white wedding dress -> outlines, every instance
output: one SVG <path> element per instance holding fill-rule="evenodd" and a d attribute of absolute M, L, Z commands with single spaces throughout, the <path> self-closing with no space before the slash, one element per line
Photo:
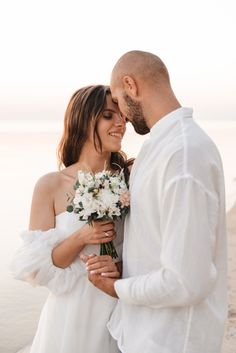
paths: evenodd
<path fill-rule="evenodd" d="M 39 231 L 27 231 L 22 234 L 23 246 L 19 249 L 14 258 L 12 264 L 12 270 L 15 278 L 27 281 L 34 285 L 43 285 L 48 287 L 51 292 L 43 308 L 40 318 L 38 328 L 31 347 L 30 353 L 118 353 L 117 344 L 110 335 L 106 326 L 114 307 L 116 303 L 116 299 L 112 298 L 93 286 L 88 280 L 85 266 L 78 257 L 70 266 L 65 269 L 58 268 L 52 263 L 51 254 L 52 249 L 64 239 L 82 226 L 84 222 L 79 221 L 77 215 L 73 213 L 64 212 L 56 216 L 55 228 L 49 230 L 45 232 Z M 119 220 L 116 224 L 117 237 L 114 242 L 120 261 L 123 238 L 123 222 Z M 100 245 L 88 245 L 82 251 L 83 254 L 99 253 Z"/>

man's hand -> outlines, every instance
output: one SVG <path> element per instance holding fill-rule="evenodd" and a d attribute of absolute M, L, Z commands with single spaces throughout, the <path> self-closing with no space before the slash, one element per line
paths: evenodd
<path fill-rule="evenodd" d="M 80 258 L 86 265 L 88 273 L 88 278 L 93 285 L 107 294 L 115 298 L 118 298 L 114 286 L 114 284 L 120 276 L 120 274 L 116 266 L 113 262 L 111 257 L 106 255 L 98 256 L 94 254 L 88 255 L 80 254 Z"/>
<path fill-rule="evenodd" d="M 101 290 L 107 294 L 115 298 L 118 298 L 117 294 L 115 290 L 114 285 L 117 280 L 118 279 L 110 278 L 106 278 L 100 275 L 93 275 L 88 272 L 88 278 L 93 285 Z"/>
<path fill-rule="evenodd" d="M 120 273 L 118 269 L 118 265 L 114 262 L 111 256 L 107 255 L 103 255 L 99 256 L 93 254 L 88 256 L 80 255 L 80 259 L 86 264 L 86 268 L 88 272 L 92 275 L 97 274 L 99 274 L 105 277 L 116 278 L 120 278 Z"/>

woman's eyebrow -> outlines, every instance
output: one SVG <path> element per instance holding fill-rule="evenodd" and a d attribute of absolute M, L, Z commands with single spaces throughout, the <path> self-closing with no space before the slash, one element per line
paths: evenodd
<path fill-rule="evenodd" d="M 104 111 L 109 111 L 115 113 L 116 113 L 116 111 L 112 109 L 109 108 L 105 108 Z"/>

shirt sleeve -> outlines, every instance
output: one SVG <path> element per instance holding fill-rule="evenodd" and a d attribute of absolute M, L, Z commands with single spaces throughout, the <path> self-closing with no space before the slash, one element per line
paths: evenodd
<path fill-rule="evenodd" d="M 127 303 L 135 305 L 143 305 L 158 308 L 184 306 L 194 305 L 205 298 L 214 285 L 217 277 L 217 273 L 214 263 L 214 256 L 216 237 L 216 232 L 218 217 L 218 201 L 217 197 L 206 190 L 203 185 L 192 177 L 182 177 L 172 182 L 164 193 L 160 212 L 162 245 L 161 254 L 161 267 L 158 271 L 154 271 L 143 275 L 120 280 L 115 283 L 115 288 L 118 295 L 121 300 Z"/>

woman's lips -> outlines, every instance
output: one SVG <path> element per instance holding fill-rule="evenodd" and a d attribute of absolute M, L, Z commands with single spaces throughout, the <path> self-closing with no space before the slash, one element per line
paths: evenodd
<path fill-rule="evenodd" d="M 123 138 L 123 134 L 122 133 L 114 132 L 110 132 L 109 135 L 116 138 L 122 139 Z"/>

